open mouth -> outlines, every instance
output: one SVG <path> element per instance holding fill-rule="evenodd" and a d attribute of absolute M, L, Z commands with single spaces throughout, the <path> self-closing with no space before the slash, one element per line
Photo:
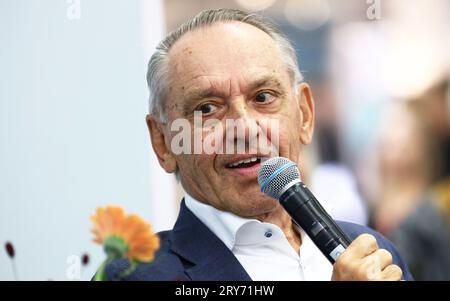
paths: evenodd
<path fill-rule="evenodd" d="M 226 167 L 229 168 L 233 169 L 242 168 L 249 168 L 257 165 L 262 162 L 261 161 L 262 158 L 260 157 L 253 157 L 246 159 L 242 160 L 227 164 Z"/>

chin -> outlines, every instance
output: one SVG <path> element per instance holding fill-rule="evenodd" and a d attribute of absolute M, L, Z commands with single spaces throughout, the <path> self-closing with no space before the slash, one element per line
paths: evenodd
<path fill-rule="evenodd" d="M 236 210 L 233 210 L 233 213 L 242 217 L 253 217 L 269 213 L 277 209 L 280 203 L 276 200 L 268 197 L 263 196 L 259 198 L 254 198 L 249 201 L 249 199 L 243 200 L 236 206 Z"/>

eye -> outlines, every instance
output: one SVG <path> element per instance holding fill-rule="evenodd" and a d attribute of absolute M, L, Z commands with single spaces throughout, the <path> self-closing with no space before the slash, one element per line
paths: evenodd
<path fill-rule="evenodd" d="M 199 106 L 194 110 L 196 111 L 200 111 L 203 115 L 207 115 L 212 113 L 216 111 L 218 108 L 218 106 L 210 103 L 206 103 Z"/>
<path fill-rule="evenodd" d="M 275 95 L 272 94 L 272 93 L 265 91 L 267 92 L 261 92 L 257 93 L 255 97 L 255 101 L 258 103 L 265 104 L 270 103 L 275 99 Z"/>

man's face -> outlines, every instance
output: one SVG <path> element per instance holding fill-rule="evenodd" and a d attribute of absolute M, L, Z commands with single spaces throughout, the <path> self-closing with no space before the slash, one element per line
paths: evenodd
<path fill-rule="evenodd" d="M 313 105 L 309 87 L 305 84 L 295 87 L 284 63 L 278 46 L 270 36 L 258 29 L 245 23 L 235 22 L 226 24 L 221 23 L 185 34 L 171 49 L 169 55 L 169 89 L 166 101 L 168 124 L 162 126 L 165 144 L 179 171 L 184 189 L 197 200 L 211 205 L 221 210 L 228 211 L 244 217 L 256 217 L 270 212 L 278 208 L 278 202 L 261 193 L 256 179 L 260 164 L 258 161 L 233 167 L 229 165 L 253 157 L 263 157 L 262 152 L 268 150 L 252 149 L 251 155 L 247 144 L 247 154 L 212 153 L 174 155 L 170 149 L 171 139 L 178 133 L 170 131 L 171 122 L 180 118 L 187 119 L 191 125 L 192 134 L 194 137 L 194 112 L 201 112 L 203 121 L 211 119 L 218 119 L 225 129 L 226 119 L 249 121 L 253 120 L 257 126 L 265 127 L 261 130 L 269 141 L 278 135 L 278 154 L 298 163 L 299 149 L 300 145 L 310 143 L 313 125 Z M 272 133 L 262 120 L 276 119 L 278 123 L 278 133 Z M 167 171 L 173 171 L 162 158 L 160 153 L 160 162 Z M 230 135 L 224 131 L 220 141 L 225 144 Z M 204 140 L 209 131 L 202 130 L 201 136 Z"/>

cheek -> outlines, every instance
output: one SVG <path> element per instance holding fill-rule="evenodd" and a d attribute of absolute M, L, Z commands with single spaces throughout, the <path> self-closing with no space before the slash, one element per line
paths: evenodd
<path fill-rule="evenodd" d="M 293 116 L 284 116 L 280 119 L 279 140 L 279 152 L 281 156 L 287 157 L 297 163 L 299 153 L 300 145 L 300 133 L 297 121 L 299 119 L 294 119 Z"/>
<path fill-rule="evenodd" d="M 292 135 L 288 129 L 289 128 L 282 128 L 280 129 L 279 138 L 279 145 L 280 145 L 279 149 L 280 155 L 285 156 L 289 154 L 290 146 L 294 141 Z"/>
<path fill-rule="evenodd" d="M 293 143 L 295 139 L 295 141 L 299 141 L 299 130 L 298 123 L 299 117 L 287 116 L 282 116 L 280 119 L 280 128 L 279 133 L 280 139 L 280 143 L 283 147 L 283 144 L 288 143 Z M 284 146 L 290 146 L 288 145 L 290 144 L 286 145 Z"/>
<path fill-rule="evenodd" d="M 215 172 L 214 160 L 215 156 L 211 155 L 204 154 L 194 155 L 194 159 L 192 168 L 198 172 L 200 177 L 205 176 L 208 178 L 212 179 L 213 175 Z"/>

